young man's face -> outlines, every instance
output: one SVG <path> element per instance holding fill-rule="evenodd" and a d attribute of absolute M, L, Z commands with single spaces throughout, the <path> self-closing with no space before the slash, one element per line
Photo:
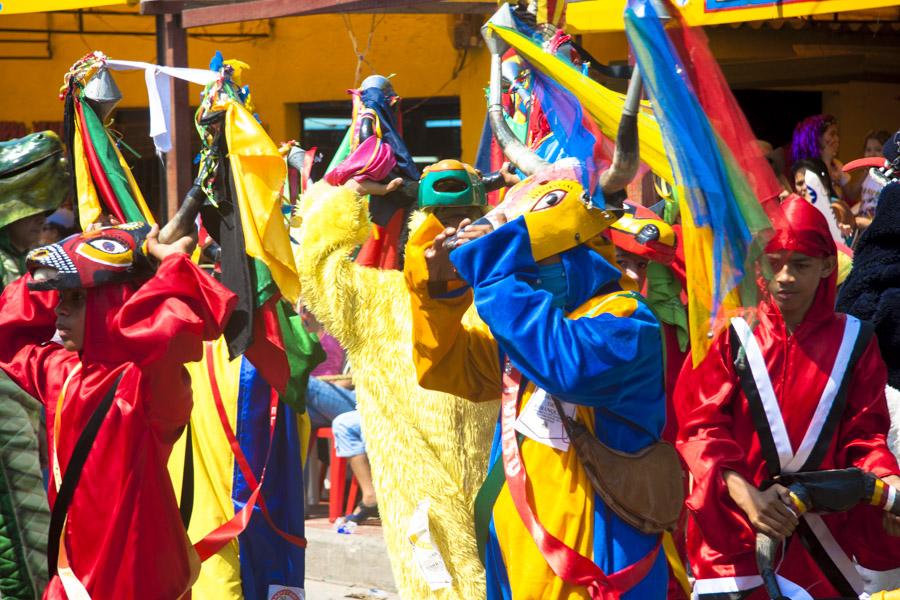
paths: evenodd
<path fill-rule="evenodd" d="M 467 218 L 474 221 L 484 215 L 483 211 L 480 207 L 470 206 L 446 206 L 434 209 L 434 214 L 439 221 L 446 227 L 457 228 L 461 221 Z"/>
<path fill-rule="evenodd" d="M 795 325 L 803 320 L 814 299 L 821 280 L 829 277 L 836 267 L 836 256 L 812 257 L 802 254 L 785 250 L 767 254 L 773 270 L 773 276 L 768 285 L 769 292 L 788 324 Z"/>
<path fill-rule="evenodd" d="M 639 290 L 643 289 L 646 278 L 649 261 L 645 257 L 616 248 L 616 260 L 624 273 L 629 277 L 636 282 Z"/>
<path fill-rule="evenodd" d="M 70 351 L 77 352 L 83 348 L 85 316 L 86 294 L 85 289 L 72 289 L 60 291 L 60 298 L 55 310 L 57 318 L 56 323 L 56 328 L 65 349 Z"/>

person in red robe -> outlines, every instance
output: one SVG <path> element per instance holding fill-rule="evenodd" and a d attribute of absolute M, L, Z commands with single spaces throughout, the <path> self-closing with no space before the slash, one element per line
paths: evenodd
<path fill-rule="evenodd" d="M 199 561 L 185 533 L 166 464 L 172 447 L 188 422 L 192 406 L 191 382 L 182 364 L 201 359 L 203 341 L 219 338 L 237 297 L 189 261 L 192 238 L 182 238 L 171 245 L 157 242 L 157 229 L 134 223 L 82 233 L 29 253 L 28 274 L 6 288 L 0 300 L 0 368 L 25 391 L 41 401 L 46 408 L 51 469 L 49 488 L 52 521 L 62 524 L 54 539 L 52 523 L 49 562 L 51 577 L 44 599 L 174 599 L 187 597 L 199 570 Z M 67 482 L 70 466 L 77 463 L 76 445 L 95 413 L 101 421 L 73 489 Z M 73 490 L 67 511 L 60 514 L 59 500 L 68 486 Z M 154 275 L 148 255 L 159 262 Z"/>
<path fill-rule="evenodd" d="M 731 328 L 718 337 L 697 370 L 686 360 L 676 391 L 675 402 L 679 425 L 677 445 L 693 477 L 692 492 L 686 502 L 690 515 L 687 539 L 688 556 L 695 576 L 694 597 L 724 600 L 765 597 L 754 553 L 756 532 L 789 541 L 777 574 L 784 595 L 793 598 L 852 596 L 874 591 L 871 582 L 891 569 L 895 580 L 900 573 L 900 523 L 872 506 L 858 506 L 848 512 L 822 516 L 806 513 L 800 520 L 791 509 L 787 488 L 765 484 L 780 473 L 854 467 L 873 473 L 896 488 L 900 482 L 898 463 L 886 445 L 889 417 L 884 393 L 886 370 L 876 340 L 866 334 L 867 326 L 855 318 L 834 312 L 836 285 L 836 248 L 823 215 L 805 200 L 793 196 L 782 203 L 786 223 L 765 249 L 774 270 L 752 326 L 743 319 L 732 319 Z"/>

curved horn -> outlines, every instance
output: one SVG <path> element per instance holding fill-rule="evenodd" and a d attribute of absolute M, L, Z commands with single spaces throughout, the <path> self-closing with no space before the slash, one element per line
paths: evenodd
<path fill-rule="evenodd" d="M 482 34 L 491 53 L 491 75 L 490 82 L 488 116 L 493 134 L 506 157 L 526 175 L 530 175 L 550 166 L 547 162 L 540 158 L 517 138 L 510 129 L 505 119 L 505 113 L 502 103 L 502 54 L 508 47 L 499 37 L 492 33 L 487 24 L 482 29 Z M 509 5 L 504 5 L 494 16 L 490 21 L 503 25 L 506 19 L 512 27 L 512 17 L 509 13 Z"/>
<path fill-rule="evenodd" d="M 195 233 L 195 219 L 207 197 L 199 184 L 195 182 L 185 196 L 178 210 L 171 220 L 161 229 L 158 239 L 160 243 L 170 244 L 182 237 Z"/>
<path fill-rule="evenodd" d="M 637 119 L 640 103 L 642 87 L 642 80 L 640 72 L 636 64 L 633 71 L 629 84 L 622 115 L 617 134 L 617 139 L 612 164 L 609 168 L 601 174 L 599 182 L 604 195 L 610 196 L 624 189 L 636 175 L 640 160 L 637 125 Z"/>
<path fill-rule="evenodd" d="M 782 593 L 780 586 L 775 576 L 774 568 L 777 550 L 780 546 L 780 542 L 762 533 L 757 533 L 755 554 L 758 568 L 762 577 L 767 594 L 771 600 L 789 600 Z"/>

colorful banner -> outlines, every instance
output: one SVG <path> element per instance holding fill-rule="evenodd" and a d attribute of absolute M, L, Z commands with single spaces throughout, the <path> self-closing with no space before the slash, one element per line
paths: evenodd
<path fill-rule="evenodd" d="M 0 0 L 0 15 L 46 12 L 102 7 L 132 5 L 137 4 L 137 0 L 21 0 Z"/>
<path fill-rule="evenodd" d="M 711 25 L 759 20 L 780 19 L 858 10 L 900 6 L 900 1 L 896 0 L 674 0 L 689 24 L 695 26 Z M 580 2 L 570 2 L 566 12 L 567 30 L 571 33 L 583 33 L 609 31 L 624 31 L 623 16 L 626 0 L 589 0 Z"/>

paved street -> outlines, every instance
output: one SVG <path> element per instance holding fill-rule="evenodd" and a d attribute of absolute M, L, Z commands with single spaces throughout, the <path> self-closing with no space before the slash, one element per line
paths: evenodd
<path fill-rule="evenodd" d="M 376 589 L 350 585 L 340 584 L 318 581 L 306 578 L 306 600 L 342 600 L 346 599 L 367 600 L 397 600 L 399 596 L 393 593 L 389 593 Z"/>

